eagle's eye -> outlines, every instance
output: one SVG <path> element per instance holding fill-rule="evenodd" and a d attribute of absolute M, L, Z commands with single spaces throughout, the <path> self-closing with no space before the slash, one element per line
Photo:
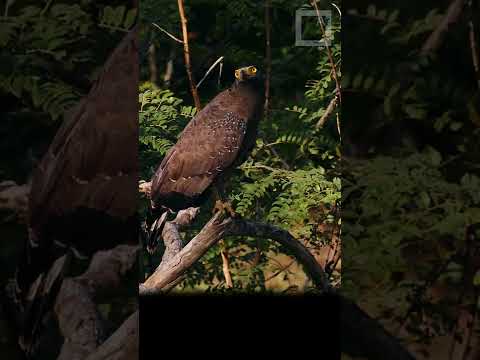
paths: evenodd
<path fill-rule="evenodd" d="M 239 78 L 241 77 L 240 70 L 236 70 L 235 72 L 235 76 L 237 79 L 241 79 Z"/>
<path fill-rule="evenodd" d="M 252 66 L 251 65 L 248 69 L 249 73 L 251 74 L 255 74 L 257 71 L 256 67 Z"/>

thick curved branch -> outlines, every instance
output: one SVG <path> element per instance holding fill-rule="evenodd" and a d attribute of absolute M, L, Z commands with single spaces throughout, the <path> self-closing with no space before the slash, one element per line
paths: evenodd
<path fill-rule="evenodd" d="M 369 359 L 378 360 L 388 359 L 401 360 L 414 360 L 413 356 L 391 335 L 378 323 L 351 301 L 336 293 L 330 285 L 324 270 L 309 251 L 287 231 L 272 225 L 239 219 L 224 219 L 223 213 L 217 213 L 191 241 L 180 251 L 168 261 L 159 266 L 153 275 L 144 283 L 140 285 L 140 295 L 154 295 L 169 291 L 181 280 L 186 271 L 212 246 L 225 236 L 229 235 L 268 238 L 280 243 L 297 261 L 301 263 L 316 286 L 331 296 L 337 297 L 341 305 L 341 315 L 342 351 L 348 354 L 356 356 L 365 356 Z"/>
<path fill-rule="evenodd" d="M 235 220 L 229 228 L 228 231 L 228 235 L 247 236 L 262 238 L 267 238 L 275 241 L 283 245 L 292 256 L 296 258 L 298 262 L 304 266 L 307 273 L 318 288 L 324 291 L 330 291 L 331 287 L 324 271 L 313 256 L 304 245 L 297 240 L 287 231 L 273 225 L 267 224 L 244 220 Z"/>

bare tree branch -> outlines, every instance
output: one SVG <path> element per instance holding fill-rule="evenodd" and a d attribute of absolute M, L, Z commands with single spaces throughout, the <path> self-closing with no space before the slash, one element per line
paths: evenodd
<path fill-rule="evenodd" d="M 472 57 L 472 61 L 477 81 L 477 85 L 480 90 L 480 68 L 479 51 L 478 42 L 476 38 L 475 27 L 473 20 L 469 20 L 469 36 L 471 53 Z"/>
<path fill-rule="evenodd" d="M 198 214 L 200 208 L 190 208 L 179 211 L 176 217 L 173 221 L 167 221 L 164 226 L 162 233 L 162 237 L 165 245 L 165 251 L 162 257 L 162 260 L 158 269 L 156 269 L 160 271 L 163 267 L 165 263 L 166 265 L 177 253 L 181 251 L 182 247 L 182 242 L 179 231 L 183 228 L 191 224 L 195 218 Z"/>
<path fill-rule="evenodd" d="M 183 44 L 184 42 L 173 35 L 166 30 L 161 27 L 157 24 L 156 23 L 152 23 L 152 25 L 153 25 L 163 32 L 168 36 L 177 42 Z"/>
<path fill-rule="evenodd" d="M 204 76 L 198 83 L 196 86 L 197 90 L 203 82 L 214 68 L 219 64 L 220 64 L 220 67 L 223 61 L 224 57 L 225 56 L 221 56 L 213 63 L 207 71 Z"/>
<path fill-rule="evenodd" d="M 232 221 L 231 219 L 224 220 L 224 214 L 218 211 L 204 227 L 197 236 L 196 236 L 179 252 L 167 262 L 163 262 L 156 270 L 144 283 L 140 285 L 139 291 L 140 295 L 150 295 L 157 294 L 171 290 L 174 286 L 179 277 L 183 275 L 208 249 L 224 237 L 225 232 Z"/>
<path fill-rule="evenodd" d="M 328 118 L 333 112 L 337 104 L 337 97 L 334 97 L 330 102 L 325 112 L 319 120 L 315 126 L 316 129 L 321 129 Z"/>
<path fill-rule="evenodd" d="M 270 18 L 271 8 L 271 0 L 265 0 L 264 10 L 265 14 L 265 65 L 266 69 L 265 74 L 265 92 L 264 115 L 265 119 L 268 119 L 269 114 L 270 92 L 271 70 L 271 22 Z"/>

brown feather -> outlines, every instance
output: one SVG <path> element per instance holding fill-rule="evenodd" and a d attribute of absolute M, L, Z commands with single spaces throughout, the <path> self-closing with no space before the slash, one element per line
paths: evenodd
<path fill-rule="evenodd" d="M 42 289 L 58 290 L 62 279 L 50 279 L 50 285 L 44 283 L 45 276 L 52 264 L 70 248 L 75 248 L 87 256 L 100 249 L 108 248 L 123 242 L 137 242 L 138 225 L 136 220 L 138 175 L 138 61 L 137 30 L 131 30 L 110 56 L 89 93 L 67 115 L 50 146 L 33 175 L 29 204 L 29 239 L 25 254 L 18 267 L 16 279 L 23 297 L 24 309 L 32 309 L 23 314 L 24 325 L 23 343 L 29 347 L 34 340 L 33 333 L 56 294 L 42 294 L 42 298 L 26 298 L 31 284 L 40 279 Z M 57 277 L 64 271 L 56 271 Z"/>
<path fill-rule="evenodd" d="M 260 88 L 249 85 L 235 83 L 232 87 L 220 93 L 203 109 L 195 116 L 185 128 L 176 144 L 168 153 L 161 163 L 152 179 L 152 190 L 151 195 L 153 208 L 167 207 L 174 210 L 182 209 L 197 203 L 205 192 L 217 178 L 245 159 L 255 142 L 258 122 L 261 113 L 262 95 Z"/>

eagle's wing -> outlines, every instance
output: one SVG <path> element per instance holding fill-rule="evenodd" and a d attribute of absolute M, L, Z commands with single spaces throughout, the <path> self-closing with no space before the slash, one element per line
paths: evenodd
<path fill-rule="evenodd" d="M 152 180 L 152 200 L 161 199 L 163 194 L 179 193 L 187 197 L 194 197 L 204 192 L 211 184 L 219 174 L 231 166 L 238 156 L 245 134 L 249 114 L 241 107 L 239 102 L 231 102 L 228 89 L 213 99 L 188 125 L 182 133 L 178 142 L 168 153 L 160 165 Z"/>
<path fill-rule="evenodd" d="M 138 163 L 137 159 L 138 139 L 138 104 L 136 100 L 138 89 L 138 59 L 137 32 L 134 28 L 122 41 L 109 58 L 92 89 L 66 117 L 38 168 L 34 172 L 29 200 L 29 241 L 17 269 L 16 279 L 22 293 L 24 305 L 21 318 L 22 326 L 22 342 L 27 349 L 34 343 L 35 334 L 46 310 L 51 306 L 61 283 L 68 261 L 60 262 L 62 269 L 55 269 L 56 265 L 68 248 L 77 249 L 81 246 L 94 251 L 126 239 L 132 242 L 136 241 L 134 217 L 137 209 Z"/>

